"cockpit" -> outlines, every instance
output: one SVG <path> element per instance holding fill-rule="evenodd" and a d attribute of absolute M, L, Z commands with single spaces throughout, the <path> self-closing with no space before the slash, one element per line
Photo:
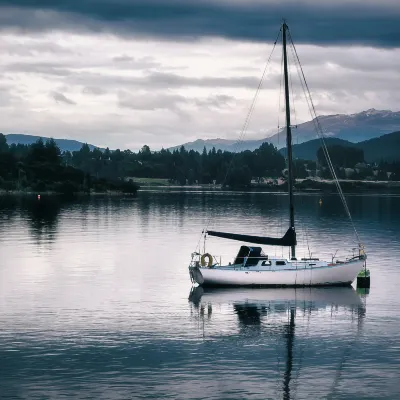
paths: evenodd
<path fill-rule="evenodd" d="M 248 267 L 249 266 L 257 265 L 258 264 L 260 260 L 268 260 L 268 256 L 264 254 L 261 247 L 260 247 L 241 246 L 239 251 L 235 259 L 234 264 L 243 264 L 243 265 Z"/>

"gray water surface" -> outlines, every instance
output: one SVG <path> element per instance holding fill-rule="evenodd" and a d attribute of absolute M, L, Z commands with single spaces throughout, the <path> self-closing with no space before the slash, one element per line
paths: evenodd
<path fill-rule="evenodd" d="M 287 196 L 264 193 L 149 191 L 127 199 L 101 198 L 76 202 L 28 199 L 0 198 L 0 399 L 140 399 L 145 398 L 206 399 L 356 399 L 400 399 L 400 316 L 400 272 L 400 198 L 388 196 L 349 196 L 348 201 L 355 225 L 366 247 L 372 279 L 369 293 L 350 288 L 311 289 L 191 290 L 187 266 L 204 227 L 238 233 L 280 235 L 287 230 Z M 332 257 L 333 252 L 345 256 L 355 245 L 354 234 L 337 196 L 324 196 L 320 206 L 318 196 L 295 195 L 298 239 L 298 256 Z M 241 243 L 210 237 L 206 244 L 208 251 L 228 262 L 235 256 Z M 269 254 L 287 256 L 286 250 L 265 247 Z"/>

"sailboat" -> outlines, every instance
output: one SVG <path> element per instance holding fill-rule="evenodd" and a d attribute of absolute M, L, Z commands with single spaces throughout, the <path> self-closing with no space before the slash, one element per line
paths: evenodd
<path fill-rule="evenodd" d="M 289 215 L 290 223 L 287 231 L 283 237 L 279 238 L 230 233 L 208 230 L 202 231 L 205 235 L 244 242 L 252 245 L 242 245 L 233 261 L 226 265 L 219 264 L 216 259 L 204 250 L 203 254 L 197 251 L 193 252 L 189 266 L 189 272 L 192 283 L 204 286 L 326 286 L 332 285 L 337 286 L 351 285 L 362 269 L 366 271 L 366 253 L 353 224 L 358 241 L 358 254 L 352 255 L 341 261 L 333 257 L 329 262 L 315 258 L 305 258 L 297 259 L 296 254 L 296 237 L 293 194 L 294 178 L 293 174 L 291 120 L 289 91 L 287 41 L 288 34 L 293 45 L 288 27 L 285 20 L 281 27 L 283 51 L 286 127 L 289 209 Z M 289 258 L 270 257 L 261 247 L 253 245 L 283 246 L 290 248 Z M 351 215 L 329 156 L 321 130 L 323 149 L 347 214 L 352 223 Z M 310 94 L 309 100 L 316 115 Z M 305 85 L 308 91 L 308 86 L 305 80 Z M 319 124 L 316 116 L 315 121 Z M 298 52 L 294 51 L 296 57 Z"/>

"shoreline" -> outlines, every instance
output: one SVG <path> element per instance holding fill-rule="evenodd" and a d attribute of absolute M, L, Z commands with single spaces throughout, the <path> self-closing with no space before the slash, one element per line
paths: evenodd
<path fill-rule="evenodd" d="M 282 193 L 287 193 L 287 184 L 274 185 L 262 183 L 252 183 L 250 187 L 224 188 L 219 184 L 205 184 L 187 185 L 165 184 L 154 183 L 154 184 L 141 185 L 139 191 L 164 190 L 184 189 L 190 191 L 190 190 L 219 191 L 232 191 L 255 192 L 261 191 L 265 192 Z M 339 180 L 343 192 L 347 194 L 400 194 L 400 182 L 396 181 L 372 181 L 350 180 Z M 331 180 L 297 179 L 294 189 L 294 193 L 305 193 L 334 194 L 338 193 L 335 181 Z"/>
<path fill-rule="evenodd" d="M 117 191 L 97 192 L 77 192 L 70 195 L 66 195 L 62 193 L 58 192 L 50 191 L 45 191 L 41 192 L 37 191 L 12 190 L 7 191 L 7 190 L 0 189 L 0 196 L 39 196 L 37 195 L 44 196 L 59 197 L 66 198 L 64 197 L 73 198 L 77 198 L 98 196 L 102 196 L 117 197 L 117 196 L 124 197 L 132 197 L 137 196 L 137 193 L 125 193 Z"/>
<path fill-rule="evenodd" d="M 256 192 L 287 193 L 287 184 L 274 185 L 262 183 L 253 183 L 248 187 L 241 187 L 233 188 L 227 187 L 223 188 L 220 184 L 198 184 L 190 185 L 162 184 L 158 183 L 141 184 L 141 185 L 136 193 L 126 193 L 119 191 L 91 192 L 77 192 L 67 196 L 61 193 L 52 191 L 43 191 L 43 192 L 28 190 L 8 190 L 0 189 L 0 196 L 43 196 L 76 198 L 105 196 L 108 197 L 136 197 L 140 191 L 163 190 L 212 191 L 227 191 Z M 342 190 L 346 194 L 400 194 L 400 181 L 373 181 L 351 180 L 339 180 Z M 338 194 L 335 181 L 331 180 L 313 179 L 297 179 L 294 189 L 294 193 L 315 194 Z"/>

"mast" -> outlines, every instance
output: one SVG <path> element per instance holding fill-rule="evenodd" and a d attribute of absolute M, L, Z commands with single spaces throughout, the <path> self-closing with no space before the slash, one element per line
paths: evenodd
<path fill-rule="evenodd" d="M 291 132 L 290 111 L 290 107 L 289 90 L 287 57 L 286 44 L 286 30 L 289 28 L 284 20 L 282 27 L 283 47 L 284 75 L 285 91 L 286 126 L 287 136 L 287 146 L 288 168 L 289 203 L 290 221 L 290 228 L 294 230 L 295 229 L 294 222 L 294 216 L 293 193 L 293 176 L 292 153 L 292 136 Z M 295 245 L 291 245 L 291 258 L 295 258 Z"/>

